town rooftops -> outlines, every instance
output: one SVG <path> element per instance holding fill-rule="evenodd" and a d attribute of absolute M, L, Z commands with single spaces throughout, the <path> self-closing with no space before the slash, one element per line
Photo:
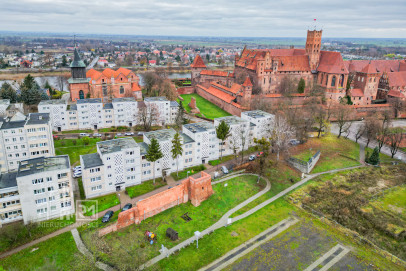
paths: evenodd
<path fill-rule="evenodd" d="M 246 111 L 241 113 L 244 115 L 246 115 L 252 118 L 258 119 L 260 118 L 264 118 L 273 117 L 275 116 L 271 114 L 260 110 L 254 110 L 252 111 Z"/>
<path fill-rule="evenodd" d="M 236 116 L 224 116 L 226 117 L 216 118 L 215 121 L 219 123 L 222 121 L 223 121 L 227 124 L 230 125 L 246 123 L 249 121 L 245 120 L 244 120 Z"/>
<path fill-rule="evenodd" d="M 172 140 L 176 132 L 174 129 L 171 128 L 169 129 L 160 130 L 148 132 L 143 135 L 148 138 L 150 141 L 153 137 L 154 138 L 158 141 L 163 141 Z"/>
<path fill-rule="evenodd" d="M 91 154 L 81 155 L 81 158 L 83 162 L 83 165 L 84 169 L 92 168 L 98 166 L 102 166 L 103 164 L 103 163 L 100 157 L 99 153 L 93 153 Z"/>
<path fill-rule="evenodd" d="M 187 144 L 190 143 L 195 142 L 192 138 L 187 135 L 183 133 L 180 133 L 180 134 L 183 138 L 183 144 Z"/>
<path fill-rule="evenodd" d="M 46 124 L 49 122 L 50 118 L 50 117 L 49 113 L 30 113 L 28 119 L 26 123 L 26 125 L 31 125 Z"/>
<path fill-rule="evenodd" d="M 19 166 L 18 170 L 17 177 L 25 176 L 38 173 L 50 171 L 59 170 L 70 169 L 69 156 L 67 155 L 60 155 L 62 156 L 46 157 L 42 157 L 25 160 L 19 162 Z"/>
<path fill-rule="evenodd" d="M 187 124 L 183 125 L 184 128 L 194 133 L 205 132 L 209 130 L 214 130 L 215 128 L 213 124 L 214 123 L 206 122 L 198 122 L 200 123 L 195 123 Z"/>
<path fill-rule="evenodd" d="M 66 100 L 58 99 L 54 99 L 50 100 L 44 100 L 39 103 L 39 105 L 43 105 L 56 104 L 66 104 L 67 102 Z"/>
<path fill-rule="evenodd" d="M 135 98 L 133 97 L 125 97 L 121 98 L 113 98 L 112 101 L 113 103 L 122 102 L 136 102 Z"/>
<path fill-rule="evenodd" d="M 102 154 L 107 154 L 115 152 L 118 152 L 125 149 L 134 148 L 138 148 L 139 146 L 138 145 L 133 138 L 119 138 L 117 139 L 110 140 L 99 142 L 97 142 L 97 147 Z"/>
<path fill-rule="evenodd" d="M 17 185 L 16 179 L 17 173 L 15 170 L 14 172 L 10 172 L 1 174 L 0 177 L 0 189 L 8 188 L 12 187 L 16 187 Z"/>
<path fill-rule="evenodd" d="M 145 97 L 144 100 L 145 102 L 149 102 L 162 101 L 167 101 L 169 100 L 165 97 Z"/>
<path fill-rule="evenodd" d="M 91 98 L 87 99 L 81 99 L 77 100 L 77 104 L 92 103 L 102 103 L 102 99 L 100 98 Z"/>

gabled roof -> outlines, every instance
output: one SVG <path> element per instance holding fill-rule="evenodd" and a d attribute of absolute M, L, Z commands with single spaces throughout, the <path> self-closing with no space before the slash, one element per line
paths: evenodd
<path fill-rule="evenodd" d="M 361 90 L 363 89 L 351 89 L 350 91 L 351 97 L 363 97 L 364 95 L 363 91 Z"/>
<path fill-rule="evenodd" d="M 320 58 L 319 65 L 317 69 L 317 71 L 322 72 L 340 74 L 348 74 L 348 70 L 343 60 L 340 52 L 325 51 L 321 51 L 320 54 Z"/>
<path fill-rule="evenodd" d="M 402 88 L 406 86 L 406 71 L 403 71 L 399 72 L 387 73 L 388 77 L 388 81 L 390 88 L 395 87 L 402 87 Z"/>
<path fill-rule="evenodd" d="M 200 85 L 197 86 L 201 88 L 204 90 L 208 93 L 228 103 L 230 103 L 236 98 L 231 95 L 221 90 L 220 90 L 213 86 L 215 84 L 213 84 L 208 88 L 206 88 Z"/>
<path fill-rule="evenodd" d="M 387 95 L 391 97 L 404 98 L 406 98 L 405 94 L 404 94 L 397 90 L 391 90 L 393 89 L 389 90 L 388 94 Z"/>
<path fill-rule="evenodd" d="M 115 71 L 109 68 L 105 68 L 107 69 L 103 70 L 102 74 L 109 78 L 113 78 L 111 77 L 115 78 Z"/>
<path fill-rule="evenodd" d="M 363 73 L 369 74 L 373 74 L 378 73 L 378 72 L 374 64 L 370 62 L 371 63 L 369 63 L 360 71 Z"/>
<path fill-rule="evenodd" d="M 404 69 L 406 70 L 406 61 L 404 60 L 350 60 L 348 61 L 344 61 L 345 64 L 349 72 L 361 72 L 363 68 L 369 64 L 372 64 L 376 69 L 378 73 L 389 72 L 387 73 L 401 71 Z"/>
<path fill-rule="evenodd" d="M 102 73 L 92 68 L 93 69 L 91 69 L 86 72 L 86 76 L 87 78 L 91 78 L 93 80 L 97 80 L 102 74 Z"/>
<path fill-rule="evenodd" d="M 242 86 L 247 87 L 252 87 L 253 86 L 249 76 L 247 76 L 245 81 Z"/>
<path fill-rule="evenodd" d="M 200 56 L 201 55 L 196 55 L 196 56 L 192 64 L 191 65 L 192 68 L 206 68 L 206 64 L 205 66 L 204 62 Z"/>
<path fill-rule="evenodd" d="M 212 70 L 203 70 L 199 73 L 202 75 L 221 76 L 219 77 L 229 77 L 229 72 L 224 71 Z"/>

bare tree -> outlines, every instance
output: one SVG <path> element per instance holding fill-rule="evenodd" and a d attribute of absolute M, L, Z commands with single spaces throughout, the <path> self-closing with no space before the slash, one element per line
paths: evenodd
<path fill-rule="evenodd" d="M 379 153 L 381 150 L 381 149 L 385 143 L 390 131 L 390 122 L 391 124 L 390 113 L 387 111 L 386 111 L 381 115 L 383 116 L 382 123 L 379 127 L 378 125 L 377 133 L 377 137 Z"/>
<path fill-rule="evenodd" d="M 280 153 L 288 150 L 290 140 L 294 138 L 295 134 L 295 130 L 294 129 L 287 121 L 283 116 L 277 115 L 275 118 L 273 125 L 271 129 L 270 139 L 272 147 L 275 151 L 277 154 L 277 160 L 279 160 Z"/>
<path fill-rule="evenodd" d="M 61 75 L 57 77 L 57 82 L 59 90 L 59 91 L 63 92 L 64 91 L 64 87 L 67 82 L 67 80 L 66 76 Z"/>
<path fill-rule="evenodd" d="M 387 140 L 389 144 L 391 151 L 391 157 L 394 158 L 394 156 L 397 152 L 404 135 L 403 134 L 403 130 L 400 128 L 392 128 L 394 129 L 390 129 L 388 135 Z"/>
<path fill-rule="evenodd" d="M 360 138 L 365 134 L 366 130 L 365 124 L 364 123 L 358 126 L 356 131 L 355 134 L 356 144 Z M 350 130 L 351 129 L 347 130 L 350 131 Z"/>
<path fill-rule="evenodd" d="M 397 118 L 401 112 L 405 109 L 405 102 L 400 99 L 396 98 L 393 98 L 389 100 L 389 102 L 391 105 L 393 109 L 394 114 L 394 118 Z"/>
<path fill-rule="evenodd" d="M 143 126 L 145 131 L 149 131 L 151 129 L 152 125 L 158 123 L 160 115 L 157 106 L 153 104 L 148 103 L 143 106 L 140 106 L 138 112 L 138 123 L 139 123 Z"/>
<path fill-rule="evenodd" d="M 337 137 L 340 138 L 341 134 L 345 133 L 350 129 L 352 122 L 351 123 L 352 115 L 352 111 L 350 107 L 345 105 L 339 104 L 334 109 L 334 114 L 336 118 L 338 127 L 339 128 L 339 132 Z"/>
<path fill-rule="evenodd" d="M 365 130 L 364 134 L 367 140 L 366 148 L 367 147 L 368 147 L 371 140 L 375 139 L 379 129 L 379 124 L 375 117 L 373 116 L 365 119 Z"/>
<path fill-rule="evenodd" d="M 314 115 L 314 119 L 316 126 L 317 124 L 318 137 L 320 137 L 321 133 L 326 130 L 327 130 L 330 124 L 329 121 L 329 115 L 328 111 L 324 109 L 322 105 L 319 105 L 315 107 Z"/>
<path fill-rule="evenodd" d="M 288 96 L 293 93 L 297 92 L 297 86 L 298 82 L 297 81 L 294 77 L 290 76 L 284 76 L 281 80 L 279 87 L 279 92 L 284 95 L 287 96 Z"/>
<path fill-rule="evenodd" d="M 246 130 L 242 129 L 240 129 L 240 133 L 239 133 L 241 145 L 241 163 L 245 162 L 244 161 L 244 152 L 247 141 L 247 134 L 248 134 Z"/>

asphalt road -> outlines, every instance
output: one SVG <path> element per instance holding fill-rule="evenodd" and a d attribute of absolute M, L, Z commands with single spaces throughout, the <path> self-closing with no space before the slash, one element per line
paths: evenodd
<path fill-rule="evenodd" d="M 356 121 L 358 122 L 353 122 L 350 128 L 350 133 L 348 137 L 350 140 L 355 141 L 355 137 L 356 131 L 357 131 L 359 126 L 362 125 L 363 121 Z M 406 120 L 395 120 L 391 123 L 392 127 L 406 127 Z M 398 159 L 404 162 L 406 162 L 406 153 L 402 152 L 403 151 L 399 151 L 396 153 L 394 158 Z M 390 146 L 384 145 L 381 150 L 381 152 L 389 156 L 391 156 Z M 331 133 L 339 135 L 338 134 L 338 130 L 339 132 L 338 125 L 334 122 L 331 126 Z M 358 140 L 358 143 L 365 146 L 367 139 L 363 137 Z M 371 141 L 368 147 L 373 148 L 374 148 L 378 145 L 377 141 Z"/>

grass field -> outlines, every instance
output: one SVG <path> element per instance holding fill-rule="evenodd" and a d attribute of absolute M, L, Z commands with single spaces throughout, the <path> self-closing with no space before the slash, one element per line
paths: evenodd
<path fill-rule="evenodd" d="M 126 187 L 126 190 L 128 194 L 131 198 L 135 198 L 136 197 L 145 194 L 154 190 L 158 188 L 166 185 L 166 183 L 161 179 L 163 178 L 156 178 L 155 182 L 155 186 L 153 183 L 153 180 L 149 180 L 141 183 L 141 184 L 129 187 Z"/>
<path fill-rule="evenodd" d="M 234 159 L 234 155 L 227 155 L 229 156 L 224 156 L 220 159 L 221 158 L 214 160 L 212 160 L 207 163 L 210 165 L 215 166 L 217 165 L 233 159 Z"/>
<path fill-rule="evenodd" d="M 78 251 L 71 232 L 67 232 L 23 250 L 4 259 L 0 259 L 0 266 L 8 270 L 90 270 L 95 270 L 82 254 Z"/>
<path fill-rule="evenodd" d="M 199 109 L 202 114 L 207 118 L 212 119 L 226 116 L 230 116 L 231 114 L 225 111 L 207 100 L 196 94 L 185 94 L 180 96 L 184 99 L 182 103 L 187 112 L 190 112 L 191 108 L 187 105 L 190 103 L 192 97 L 196 98 L 196 105 Z"/>
<path fill-rule="evenodd" d="M 88 145 L 84 145 L 82 137 L 81 139 L 66 139 L 54 140 L 56 156 L 57 155 L 69 155 L 69 157 L 71 165 L 72 165 L 77 162 L 80 161 L 80 155 L 83 155 L 95 152 L 96 150 L 96 143 L 100 141 L 100 138 L 89 138 L 89 143 Z"/>
<path fill-rule="evenodd" d="M 397 187 L 383 193 L 381 197 L 377 198 L 376 200 L 370 201 L 370 204 L 377 208 L 393 214 L 394 216 L 398 216 L 406 222 L 406 186 L 400 186 L 402 187 Z"/>
<path fill-rule="evenodd" d="M 15 223 L 7 225 L 3 225 L 0 229 L 0 253 L 6 251 L 24 244 L 56 231 L 71 224 L 75 223 L 75 217 L 74 215 L 68 218 L 59 219 L 54 219 L 41 222 L 27 226 L 24 226 L 22 222 Z"/>
<path fill-rule="evenodd" d="M 310 138 L 306 143 L 295 146 L 290 151 L 292 156 L 306 161 L 315 153 L 319 150 L 321 151 L 321 156 L 315 167 L 313 168 L 312 173 L 317 173 L 335 169 L 360 165 L 359 158 L 359 145 L 352 141 L 342 138 L 338 138 L 333 135 L 327 135 L 320 138 Z"/>
<path fill-rule="evenodd" d="M 190 176 L 197 173 L 202 171 L 206 169 L 207 168 L 203 165 L 199 165 L 197 166 L 192 167 L 182 170 L 184 171 L 179 171 L 178 174 L 175 172 L 171 173 L 171 175 L 176 181 L 181 180 L 187 178 L 187 176 Z M 189 172 L 189 173 L 186 172 L 190 171 Z"/>
<path fill-rule="evenodd" d="M 74 130 L 62 131 L 62 134 L 69 134 L 76 133 L 74 134 L 79 133 L 85 133 L 92 134 L 96 131 L 90 129 L 87 129 L 83 130 Z"/>
<path fill-rule="evenodd" d="M 120 204 L 120 202 L 118 197 L 115 193 L 95 198 L 89 199 L 89 201 L 85 201 L 81 204 L 85 206 L 88 210 L 84 213 L 85 216 L 89 216 L 93 214 L 91 208 L 96 205 L 96 200 L 97 202 L 97 212 L 101 212 L 116 205 Z"/>
<path fill-rule="evenodd" d="M 257 184 L 257 180 L 255 176 L 243 176 L 227 181 L 228 186 L 224 186 L 224 182 L 213 186 L 214 194 L 207 200 L 202 202 L 200 206 L 194 207 L 190 202 L 174 207 L 147 219 L 138 225 L 132 225 L 121 230 L 107 235 L 104 238 L 110 248 L 121 249 L 122 244 L 128 240 L 132 240 L 132 247 L 126 247 L 130 253 L 136 255 L 145 254 L 147 259 L 159 254 L 159 250 L 162 244 L 168 248 L 172 247 L 192 236 L 196 230 L 200 231 L 207 228 L 219 220 L 221 216 L 230 209 L 239 203 L 261 191 L 265 186 L 264 182 Z M 159 244 L 149 245 L 145 240 L 143 234 L 147 229 L 157 234 Z M 112 254 L 99 252 L 99 257 L 112 264 L 117 264 L 118 259 L 112 250 Z M 179 240 L 172 241 L 164 235 L 169 227 L 175 229 L 179 234 Z M 83 239 L 86 244 L 91 243 L 94 230 L 90 229 L 81 233 Z M 188 222 L 184 221 L 181 216 L 186 213 L 193 219 Z"/>

